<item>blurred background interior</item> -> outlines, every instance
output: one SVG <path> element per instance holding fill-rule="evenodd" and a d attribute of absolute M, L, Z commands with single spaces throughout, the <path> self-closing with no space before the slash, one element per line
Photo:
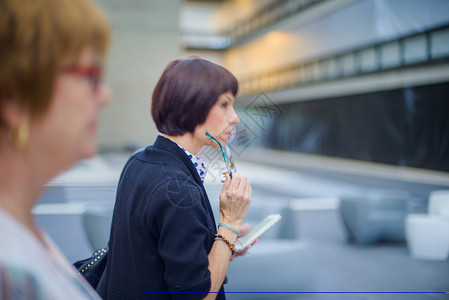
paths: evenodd
<path fill-rule="evenodd" d="M 229 293 L 228 299 L 448 299 L 449 288 L 449 0 L 185 0 L 97 0 L 109 16 L 114 32 L 105 79 L 114 92 L 114 101 L 103 110 L 98 139 L 101 151 L 98 155 L 77 165 L 51 182 L 34 211 L 38 224 L 46 230 L 72 262 L 89 256 L 93 250 L 106 246 L 117 184 L 121 169 L 132 151 L 153 143 L 157 133 L 149 112 L 152 91 L 165 66 L 175 58 L 199 55 L 219 63 L 236 75 L 241 87 L 236 102 L 241 123 L 236 128 L 231 150 L 238 171 L 248 176 L 253 186 L 253 201 L 246 221 L 253 225 L 271 213 L 282 213 L 283 220 L 265 234 L 250 254 L 230 264 L 228 291 L 252 293 Z M 218 151 L 204 148 L 200 155 L 209 165 L 205 184 L 212 204 L 217 210 L 221 168 L 224 164 Z"/>

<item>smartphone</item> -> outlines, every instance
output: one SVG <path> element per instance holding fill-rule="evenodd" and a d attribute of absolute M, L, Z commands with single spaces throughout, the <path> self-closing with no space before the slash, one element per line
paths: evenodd
<path fill-rule="evenodd" d="M 274 214 L 268 216 L 264 219 L 256 226 L 246 234 L 237 241 L 235 247 L 237 252 L 241 252 L 242 251 L 248 246 L 252 243 L 266 231 L 280 220 L 283 217 L 279 214 Z"/>

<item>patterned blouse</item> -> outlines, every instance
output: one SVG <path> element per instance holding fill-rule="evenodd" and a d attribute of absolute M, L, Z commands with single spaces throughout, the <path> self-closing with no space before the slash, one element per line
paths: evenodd
<path fill-rule="evenodd" d="M 204 183 L 204 180 L 207 173 L 207 168 L 203 160 L 200 158 L 192 154 L 188 151 L 178 144 L 178 145 L 187 155 L 191 160 L 197 171 L 200 177 L 202 182 Z"/>

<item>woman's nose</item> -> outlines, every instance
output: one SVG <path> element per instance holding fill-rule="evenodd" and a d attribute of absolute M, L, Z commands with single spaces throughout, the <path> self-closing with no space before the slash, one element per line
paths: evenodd
<path fill-rule="evenodd" d="M 102 107 L 104 106 L 111 101 L 112 97 L 112 91 L 109 87 L 104 84 L 102 84 L 99 88 L 97 99 L 99 106 Z"/>
<path fill-rule="evenodd" d="M 232 112 L 230 118 L 230 125 L 236 125 L 240 123 L 240 120 L 236 112 L 235 111 L 233 107 Z"/>

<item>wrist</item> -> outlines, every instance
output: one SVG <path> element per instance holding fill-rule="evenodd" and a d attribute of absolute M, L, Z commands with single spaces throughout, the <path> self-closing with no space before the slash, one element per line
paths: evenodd
<path fill-rule="evenodd" d="M 232 242 L 227 238 L 221 234 L 219 233 L 218 232 L 215 236 L 215 240 L 219 240 L 222 241 L 227 244 L 231 252 L 231 255 L 234 255 L 235 253 L 235 243 Z"/>
<path fill-rule="evenodd" d="M 220 223 L 225 224 L 236 229 L 238 232 L 240 229 L 242 221 L 232 220 L 229 219 L 225 217 L 221 216 L 220 221 Z"/>
<path fill-rule="evenodd" d="M 233 231 L 237 236 L 238 237 L 240 237 L 239 230 L 232 226 L 222 222 L 220 222 L 218 226 L 219 227 L 224 227 Z"/>
<path fill-rule="evenodd" d="M 222 235 L 226 237 L 227 239 L 233 243 L 234 243 L 237 241 L 238 235 L 232 230 L 224 226 L 219 226 L 217 232 L 217 233 Z"/>

